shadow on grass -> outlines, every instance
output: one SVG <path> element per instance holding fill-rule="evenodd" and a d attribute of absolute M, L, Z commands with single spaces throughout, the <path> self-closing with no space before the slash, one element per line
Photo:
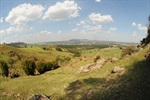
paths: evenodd
<path fill-rule="evenodd" d="M 65 92 L 65 97 L 59 99 L 72 100 L 150 100 L 150 62 L 142 61 L 135 64 L 133 65 L 131 69 L 127 70 L 126 71 L 123 75 L 119 76 L 115 79 L 107 80 L 103 78 L 90 78 L 81 80 L 77 80 L 71 83 L 70 84 L 66 89 Z"/>

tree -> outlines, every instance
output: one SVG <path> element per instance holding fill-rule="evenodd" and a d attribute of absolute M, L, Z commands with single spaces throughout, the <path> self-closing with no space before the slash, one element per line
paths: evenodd
<path fill-rule="evenodd" d="M 8 77 L 9 71 L 8 70 L 8 66 L 6 62 L 4 61 L 0 61 L 0 68 L 2 71 L 2 75 Z"/>
<path fill-rule="evenodd" d="M 149 14 L 148 23 L 149 23 L 148 27 L 147 34 L 146 38 L 143 38 L 143 41 L 142 39 L 141 44 L 148 45 L 146 44 L 150 43 L 150 16 Z"/>
<path fill-rule="evenodd" d="M 37 62 L 36 64 L 36 68 L 39 73 L 41 74 L 45 73 L 46 69 L 46 64 L 43 62 Z"/>
<path fill-rule="evenodd" d="M 36 66 L 34 61 L 32 60 L 25 60 L 23 63 L 23 69 L 27 75 L 34 75 L 35 70 Z"/>

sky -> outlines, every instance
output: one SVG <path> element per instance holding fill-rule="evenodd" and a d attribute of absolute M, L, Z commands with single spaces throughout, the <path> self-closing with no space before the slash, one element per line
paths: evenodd
<path fill-rule="evenodd" d="M 29 43 L 45 42 L 58 41 L 64 41 L 72 39 L 82 39 L 97 40 L 107 41 L 130 42 L 139 42 L 147 35 L 148 17 L 150 13 L 150 0 L 0 0 L 0 43 L 22 42 Z"/>

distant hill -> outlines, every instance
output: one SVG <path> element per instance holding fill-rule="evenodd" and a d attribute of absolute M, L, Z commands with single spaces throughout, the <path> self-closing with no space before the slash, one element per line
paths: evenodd
<path fill-rule="evenodd" d="M 36 44 L 34 45 L 86 45 L 101 44 L 133 44 L 131 45 L 135 44 L 139 44 L 137 43 L 127 42 L 123 42 L 109 41 L 94 40 L 82 39 L 70 39 L 72 40 L 61 41 L 47 42 L 34 43 Z"/>
<path fill-rule="evenodd" d="M 13 42 L 15 43 L 10 43 L 6 45 L 17 47 L 28 45 L 26 43 L 22 42 Z"/>
<path fill-rule="evenodd" d="M 72 39 L 67 42 L 90 42 L 92 40 L 84 39 Z"/>

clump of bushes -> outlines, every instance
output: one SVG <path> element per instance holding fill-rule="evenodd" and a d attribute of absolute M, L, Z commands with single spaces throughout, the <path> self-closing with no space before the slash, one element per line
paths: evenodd
<path fill-rule="evenodd" d="M 37 71 L 41 74 L 45 73 L 45 72 L 53 69 L 53 64 L 49 62 L 43 63 L 45 62 L 37 62 L 36 67 Z"/>
<path fill-rule="evenodd" d="M 46 62 L 40 61 L 36 63 L 32 60 L 25 60 L 23 63 L 23 67 L 22 67 L 24 71 L 26 74 L 27 75 L 34 75 L 36 69 L 40 74 L 46 73 L 45 72 L 47 71 L 59 68 L 60 67 L 56 61 L 51 63 L 52 62 Z"/>
<path fill-rule="evenodd" d="M 34 75 L 35 70 L 36 66 L 34 61 L 32 60 L 25 60 L 23 63 L 23 68 L 24 72 L 28 75 Z"/>
<path fill-rule="evenodd" d="M 74 57 L 80 57 L 81 56 L 81 52 L 76 51 L 75 53 L 74 51 Z"/>
<path fill-rule="evenodd" d="M 56 50 L 62 52 L 63 51 L 60 47 L 56 47 Z"/>
<path fill-rule="evenodd" d="M 94 58 L 94 62 L 97 62 L 98 59 L 99 61 L 100 57 L 99 55 Z"/>
<path fill-rule="evenodd" d="M 57 56 L 55 60 L 57 63 L 63 63 L 61 62 L 65 63 L 71 60 L 71 58 L 70 57 L 62 56 Z"/>
<path fill-rule="evenodd" d="M 60 67 L 56 61 L 53 61 L 52 64 L 52 68 L 53 70 L 59 68 Z"/>
<path fill-rule="evenodd" d="M 76 50 L 72 49 L 68 49 L 68 53 L 69 52 L 73 54 L 73 57 L 80 57 L 81 56 L 81 52 L 79 52 L 79 51 L 75 49 Z"/>
<path fill-rule="evenodd" d="M 0 61 L 0 68 L 2 72 L 2 76 L 4 76 L 8 77 L 9 72 L 8 67 L 8 66 L 7 62 L 3 61 Z"/>
<path fill-rule="evenodd" d="M 130 55 L 134 53 L 135 52 L 135 48 L 131 46 L 127 47 L 122 50 L 122 57 L 125 57 L 126 55 Z"/>

